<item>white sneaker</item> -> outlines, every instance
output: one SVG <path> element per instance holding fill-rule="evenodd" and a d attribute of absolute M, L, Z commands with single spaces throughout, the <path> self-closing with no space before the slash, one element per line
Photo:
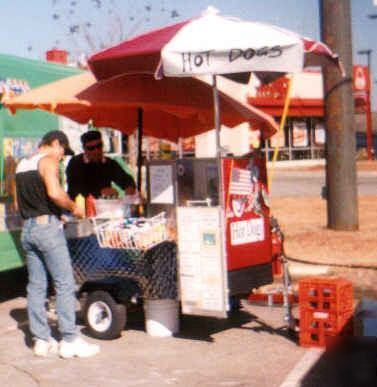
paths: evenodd
<path fill-rule="evenodd" d="M 35 341 L 33 349 L 34 355 L 41 357 L 46 357 L 50 354 L 56 354 L 58 351 L 58 344 L 56 340 L 51 337 L 48 341 L 37 338 Z"/>
<path fill-rule="evenodd" d="M 95 355 L 101 351 L 99 345 L 89 343 L 85 341 L 80 337 L 78 337 L 72 342 L 67 342 L 63 340 L 60 343 L 59 353 L 60 357 L 64 358 L 81 357 L 89 357 Z"/>

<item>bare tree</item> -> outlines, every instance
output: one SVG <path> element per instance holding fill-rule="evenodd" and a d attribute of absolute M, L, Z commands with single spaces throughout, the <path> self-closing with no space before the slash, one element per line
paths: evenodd
<path fill-rule="evenodd" d="M 97 51 L 111 46 L 135 35 L 150 24 L 151 21 L 158 18 L 167 24 L 180 16 L 176 9 L 171 10 L 166 8 L 163 0 L 157 1 L 148 0 L 143 2 L 132 0 L 121 1 L 121 6 L 117 0 L 51 0 L 51 16 L 56 23 L 58 23 L 63 33 L 62 39 L 55 41 L 56 46 L 64 47 L 70 52 L 72 59 L 77 59 L 81 56 L 88 56 Z"/>

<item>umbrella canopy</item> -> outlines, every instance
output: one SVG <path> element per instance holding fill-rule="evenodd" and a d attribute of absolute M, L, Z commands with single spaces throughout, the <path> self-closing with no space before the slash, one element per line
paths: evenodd
<path fill-rule="evenodd" d="M 247 21 L 219 15 L 216 10 L 211 9 L 199 17 L 141 35 L 93 55 L 89 60 L 89 67 L 98 79 L 106 79 L 116 75 L 127 73 L 152 73 L 158 78 L 164 75 L 169 76 L 189 76 L 195 74 L 227 74 L 247 72 L 266 72 L 293 73 L 302 71 L 305 61 L 313 61 L 314 57 L 321 56 L 339 64 L 338 57 L 325 44 L 308 39 L 290 31 L 268 24 Z"/>
<path fill-rule="evenodd" d="M 213 110 L 212 87 L 203 80 L 192 78 L 167 78 L 157 81 L 151 74 L 136 74 L 119 76 L 106 81 L 97 82 L 92 74 L 85 73 L 54 82 L 14 98 L 6 99 L 3 104 L 13 112 L 19 109 L 39 109 L 63 115 L 80 123 L 85 123 L 92 121 L 95 126 L 105 126 L 119 129 L 126 133 L 133 132 L 137 124 L 139 107 L 143 109 L 143 134 L 173 141 L 202 133 L 213 128 Z M 221 122 L 228 127 L 233 127 L 245 121 L 250 121 L 258 123 L 263 132 L 264 138 L 271 136 L 277 129 L 277 125 L 272 117 L 246 103 L 246 97 L 242 95 L 236 99 L 237 89 L 234 82 L 224 79 L 219 82 L 221 113 Z"/>

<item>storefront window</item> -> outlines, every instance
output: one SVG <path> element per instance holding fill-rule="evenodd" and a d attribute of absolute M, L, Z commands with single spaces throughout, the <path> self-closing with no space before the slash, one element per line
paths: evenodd
<path fill-rule="evenodd" d="M 324 124 L 319 122 L 315 124 L 314 131 L 314 139 L 315 145 L 322 146 L 325 144 L 326 139 L 326 135 L 324 125 Z"/>
<path fill-rule="evenodd" d="M 300 121 L 296 120 L 292 122 L 293 130 L 293 146 L 296 147 L 307 147 L 309 144 L 309 138 L 308 133 L 307 122 L 305 121 Z"/>

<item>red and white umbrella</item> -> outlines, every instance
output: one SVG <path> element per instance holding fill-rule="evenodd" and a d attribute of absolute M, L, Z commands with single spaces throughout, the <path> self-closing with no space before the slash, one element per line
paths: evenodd
<path fill-rule="evenodd" d="M 300 72 L 307 62 L 317 63 L 317 57 L 331 61 L 339 65 L 339 57 L 324 44 L 301 36 L 293 32 L 268 24 L 241 20 L 236 18 L 219 15 L 217 11 L 210 7 L 202 16 L 160 29 L 149 32 L 102 51 L 92 56 L 89 60 L 89 67 L 98 79 L 104 79 L 126 73 L 153 73 L 158 79 L 162 76 L 187 76 L 209 74 L 227 74 L 247 72 L 267 72 L 290 73 Z"/>
<path fill-rule="evenodd" d="M 217 75 L 236 74 L 253 72 L 266 74 L 287 73 L 301 72 L 306 63 L 316 57 L 321 57 L 339 65 L 339 57 L 324 44 L 301 36 L 293 32 L 271 25 L 257 22 L 245 21 L 236 18 L 219 15 L 217 10 L 210 8 L 199 17 L 146 33 L 95 54 L 88 61 L 90 69 L 99 80 L 111 78 L 122 74 L 143 73 L 154 74 L 157 79 L 166 76 L 176 77 L 204 75 L 212 75 L 214 110 L 214 126 L 216 130 L 216 137 L 218 156 L 220 156 L 220 109 L 219 96 L 217 88 Z"/>

